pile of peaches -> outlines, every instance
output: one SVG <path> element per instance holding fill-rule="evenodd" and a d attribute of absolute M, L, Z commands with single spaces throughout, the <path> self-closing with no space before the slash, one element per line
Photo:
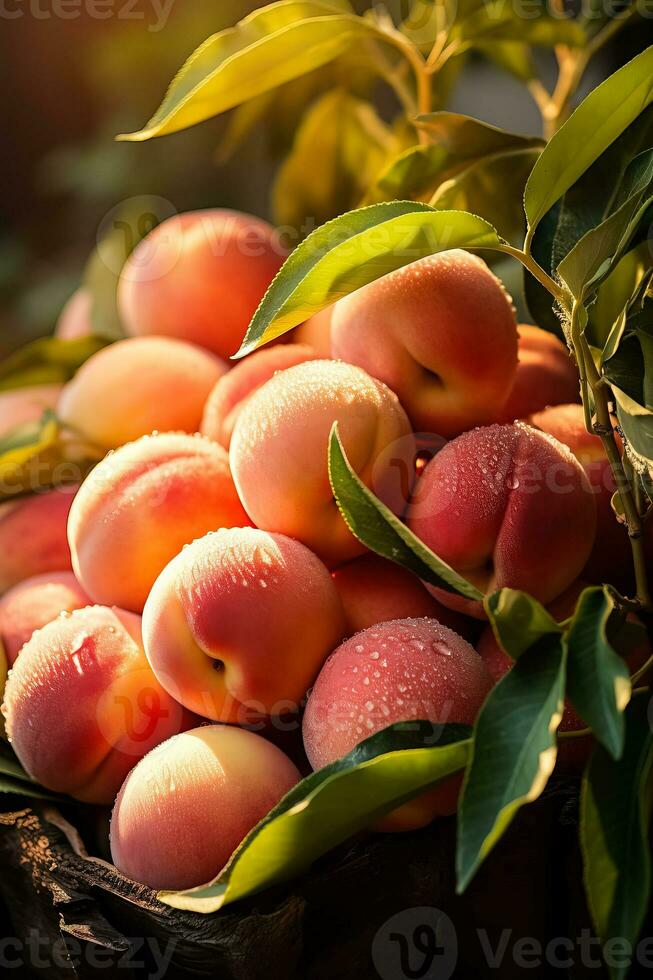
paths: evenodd
<path fill-rule="evenodd" d="M 485 621 L 482 604 L 425 585 L 404 569 L 367 551 L 346 526 L 332 494 L 327 465 L 328 440 L 335 421 L 348 459 L 363 482 L 436 554 L 486 593 L 505 586 L 526 590 L 564 619 L 584 584 L 628 574 L 628 543 L 609 506 L 615 488 L 599 440 L 585 433 L 577 370 L 561 341 L 534 326 L 518 326 L 506 288 L 479 257 L 455 250 L 415 262 L 348 296 L 274 344 L 239 360 L 228 360 L 238 349 L 254 311 L 285 257 L 272 228 L 257 219 L 221 210 L 177 216 L 156 228 L 133 252 L 122 273 L 117 298 L 126 337 L 94 354 L 63 388 L 26 388 L 0 396 L 0 429 L 6 430 L 52 406 L 63 425 L 104 456 L 81 483 L 23 496 L 0 507 L 0 639 L 7 665 L 3 712 L 6 736 L 26 772 L 47 789 L 87 803 L 113 807 L 109 842 L 114 863 L 126 876 L 155 888 L 186 889 L 213 879 L 245 836 L 310 768 L 321 769 L 393 722 L 419 720 L 472 724 L 489 690 L 511 665 Z M 383 820 L 386 831 L 416 827 L 455 810 L 460 780 L 450 780 Z M 90 330 L 88 297 L 80 292 L 64 312 L 57 332 L 70 339 Z M 569 709 L 562 727 L 582 726 Z"/>

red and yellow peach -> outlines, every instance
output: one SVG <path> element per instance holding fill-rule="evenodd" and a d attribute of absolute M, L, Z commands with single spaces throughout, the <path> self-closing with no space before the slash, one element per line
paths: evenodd
<path fill-rule="evenodd" d="M 3 709 L 8 737 L 19 760 L 29 775 L 48 789 L 90 803 L 111 804 L 124 778 L 138 760 L 152 748 L 189 725 L 182 707 L 160 687 L 149 667 L 142 646 L 140 617 L 121 610 L 87 606 L 46 625 L 24 646 L 9 675 L 5 690 Z"/>
<path fill-rule="evenodd" d="M 23 580 L 39 574 L 72 569 L 71 560 L 66 531 L 69 511 L 78 486 L 65 486 L 6 502 L 0 505 L 0 551 L 2 558 L 0 565 L 0 595 Z"/>
<path fill-rule="evenodd" d="M 491 686 L 491 678 L 476 651 L 453 631 L 430 619 L 409 619 L 379 624 L 351 637 L 333 653 L 322 669 L 309 697 L 303 723 L 305 749 L 312 767 L 319 769 L 344 756 L 368 736 L 397 722 L 429 721 L 437 725 L 456 723 L 472 725 Z M 454 812 L 461 780 L 454 778 L 429 791 L 384 819 L 382 827 L 387 830 L 412 829 L 426 825 L 436 816 Z"/>
<path fill-rule="evenodd" d="M 132 879 L 156 889 L 185 889 L 207 883 L 216 877 L 245 836 L 300 779 L 299 772 L 282 751 L 258 735 L 234 727 L 214 725 L 179 734 L 156 748 L 141 760 L 122 786 L 114 807 L 111 822 L 111 854 L 117 869 Z"/>
<path fill-rule="evenodd" d="M 290 538 L 251 528 L 237 528 L 215 531 L 185 548 L 160 574 L 145 605 L 143 617 L 144 642 L 150 664 L 161 683 L 191 711 L 216 721 L 245 723 L 262 715 L 279 715 L 298 706 L 326 658 L 345 633 L 344 615 L 336 587 L 323 563 L 301 543 Z"/>
<path fill-rule="evenodd" d="M 298 538 L 329 564 L 339 564 L 364 552 L 365 548 L 355 539 L 343 521 L 331 491 L 328 473 L 328 446 L 332 425 L 337 422 L 346 455 L 361 479 L 393 509 L 404 510 L 414 471 L 415 447 L 409 421 L 394 392 L 359 368 L 342 362 L 321 360 L 302 363 L 274 376 L 249 398 L 236 423 L 229 451 L 235 483 L 248 516 L 258 527 Z"/>
<path fill-rule="evenodd" d="M 428 465 L 418 483 L 408 514 L 408 526 L 431 550 L 486 594 L 504 586 L 525 590 L 545 604 L 556 598 L 578 577 L 592 550 L 596 528 L 596 513 L 590 485 L 580 464 L 564 444 L 521 422 L 514 425 L 495 425 L 471 431 L 448 443 Z M 436 588 L 433 593 L 444 605 L 484 619 L 482 605 Z"/>
<path fill-rule="evenodd" d="M 226 210 L 207 210 L 179 215 L 162 223 L 136 247 L 123 268 L 118 289 L 118 307 L 126 332 L 133 336 L 161 335 L 185 340 L 203 347 L 226 359 L 238 350 L 258 305 L 286 256 L 278 236 L 269 224 L 252 216 Z"/>
<path fill-rule="evenodd" d="M 502 403 L 514 380 L 517 363 L 517 327 L 511 301 L 503 286 L 480 258 L 456 249 L 421 260 L 388 275 L 342 299 L 334 307 L 331 324 L 331 355 L 362 367 L 396 392 L 416 431 L 431 432 L 448 437 L 495 419 L 496 405 Z"/>
<path fill-rule="evenodd" d="M 550 406 L 578 402 L 580 397 L 579 390 L 580 384 L 578 372 L 566 346 L 553 334 L 535 326 L 521 324 L 518 328 L 519 341 L 517 370 L 511 391 L 501 411 L 495 421 L 507 423 L 523 419 Z"/>
<path fill-rule="evenodd" d="M 135 612 L 141 612 L 153 584 L 166 565 L 185 545 L 215 529 L 248 524 L 248 519 L 236 492 L 226 451 L 206 438 L 180 433 L 163 433 L 144 437 L 109 454 L 90 474 L 81 486 L 70 512 L 68 533 L 75 573 L 95 603 L 120 606 Z"/>
<path fill-rule="evenodd" d="M 275 346 L 257 351 L 240 362 L 219 380 L 206 402 L 201 427 L 201 432 L 227 449 L 229 448 L 234 427 L 239 415 L 250 396 L 278 372 L 303 362 L 318 359 L 318 354 L 304 344 L 274 345 Z"/>
<path fill-rule="evenodd" d="M 57 404 L 62 389 L 61 385 L 53 384 L 49 385 L 38 385 L 9 390 L 0 393 L 0 437 L 4 437 L 17 428 L 26 424 L 39 421 L 46 410 L 53 410 Z"/>
<path fill-rule="evenodd" d="M 24 645 L 29 641 L 35 631 L 40 629 L 63 613 L 69 613 L 90 604 L 90 600 L 76 579 L 72 572 L 55 572 L 32 577 L 14 586 L 0 598 L 0 648 L 3 648 L 10 666 L 14 663 Z"/>
<path fill-rule="evenodd" d="M 93 333 L 91 314 L 93 298 L 89 290 L 80 287 L 70 298 L 64 307 L 57 322 L 55 329 L 55 336 L 62 340 L 75 340 L 89 335 Z"/>
<path fill-rule="evenodd" d="M 195 432 L 199 429 L 205 401 L 218 380 L 226 371 L 226 365 L 209 353 L 183 341 L 162 337 L 144 337 L 119 341 L 101 350 L 90 358 L 65 387 L 59 401 L 57 413 L 65 425 L 80 433 L 95 446 L 107 449 L 115 448 L 157 430 Z"/>

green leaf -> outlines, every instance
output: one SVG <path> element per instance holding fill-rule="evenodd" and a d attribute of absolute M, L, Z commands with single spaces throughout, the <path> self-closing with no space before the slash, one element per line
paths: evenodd
<path fill-rule="evenodd" d="M 529 175 L 540 153 L 540 149 L 520 149 L 499 153 L 483 158 L 456 176 L 441 184 L 429 203 L 436 208 L 464 210 L 477 214 L 490 222 L 504 239 L 522 244 L 524 229 L 524 220 L 522 202 L 524 188 Z"/>
<path fill-rule="evenodd" d="M 531 51 L 528 45 L 517 41 L 498 41 L 494 39 L 486 43 L 477 44 L 478 50 L 499 67 L 522 81 L 527 83 L 533 79 L 537 74 Z"/>
<path fill-rule="evenodd" d="M 635 158 L 626 171 L 611 213 L 597 226 L 588 231 L 570 251 L 558 266 L 558 273 L 576 298 L 582 299 L 613 270 L 627 249 L 646 211 L 653 200 L 653 150 L 648 150 Z"/>
<path fill-rule="evenodd" d="M 502 649 L 515 660 L 537 642 L 550 634 L 560 634 L 562 630 L 544 606 L 526 593 L 508 588 L 504 588 L 487 597 L 484 604 L 495 636 Z"/>
<path fill-rule="evenodd" d="M 651 867 L 649 837 L 649 826 L 651 810 L 651 771 L 653 763 L 653 736 L 647 713 L 648 697 L 636 697 L 626 710 L 625 748 L 618 763 L 598 746 L 582 782 L 580 818 L 580 836 L 584 862 L 585 885 L 592 917 L 598 934 L 604 943 L 614 938 L 635 945 L 647 911 L 651 884 Z M 613 966 L 610 970 L 611 980 L 623 980 L 629 972 L 627 968 Z"/>
<path fill-rule="evenodd" d="M 554 768 L 557 754 L 556 733 L 563 713 L 566 649 L 559 634 L 547 634 L 520 655 L 514 666 L 493 689 L 481 710 L 476 722 L 471 762 L 467 772 L 460 805 L 456 862 L 459 893 L 464 891 L 483 861 L 508 828 L 518 810 L 541 795 Z"/>
<path fill-rule="evenodd" d="M 71 340 L 64 340 L 53 337 L 40 338 L 24 346 L 0 363 L 0 391 L 41 384 L 64 383 L 70 379 L 88 358 L 107 345 L 108 340 L 95 336 L 89 336 Z"/>
<path fill-rule="evenodd" d="M 446 591 L 461 595 L 479 602 L 483 597 L 481 592 L 428 549 L 361 481 L 347 459 L 337 429 L 337 424 L 333 425 L 329 445 L 329 476 L 335 500 L 347 525 L 356 538 L 371 550 L 411 571 L 424 581 Z"/>
<path fill-rule="evenodd" d="M 525 210 L 531 234 L 536 229 L 541 219 L 578 179 L 648 106 L 653 99 L 653 45 L 628 63 L 590 93 L 550 141 L 533 169 L 525 189 Z"/>
<path fill-rule="evenodd" d="M 585 589 L 580 597 L 568 630 L 567 694 L 574 707 L 612 757 L 618 759 L 623 752 L 625 727 L 623 713 L 632 695 L 628 666 L 615 650 L 609 638 L 610 622 L 619 617 L 612 595 L 607 587 Z"/>
<path fill-rule="evenodd" d="M 141 131 L 120 136 L 122 140 L 141 141 L 179 131 L 208 119 L 332 61 L 355 42 L 366 38 L 384 36 L 372 22 L 342 10 L 343 4 L 321 3 L 316 0 L 282 0 L 255 11 L 236 25 L 211 37 L 194 52 L 173 81 L 160 108 Z"/>
<path fill-rule="evenodd" d="M 302 229 L 308 217 L 319 224 L 356 206 L 392 151 L 395 143 L 392 133 L 377 115 L 371 104 L 356 98 L 341 89 L 334 89 L 317 100 L 308 111 L 298 130 L 292 151 L 280 169 L 273 190 L 273 207 L 277 222 L 282 225 Z"/>
<path fill-rule="evenodd" d="M 399 201 L 372 205 L 344 215 L 318 228 L 299 245 L 286 261 L 265 295 L 250 325 L 237 357 L 245 355 L 303 322 L 310 316 L 359 288 L 422 257 L 453 248 L 492 248 L 500 250 L 505 244 L 489 223 L 474 215 L 456 211 L 439 211 L 418 202 Z"/>
<path fill-rule="evenodd" d="M 572 19 L 563 19 L 549 16 L 545 13 L 540 13 L 534 18 L 520 17 L 520 11 L 508 0 L 487 0 L 475 8 L 468 16 L 459 16 L 452 28 L 449 38 L 460 43 L 460 50 L 489 41 L 515 41 L 532 45 L 550 47 L 559 44 L 575 47 L 583 47 L 586 42 L 586 36 L 580 24 Z"/>
<path fill-rule="evenodd" d="M 409 198 L 428 200 L 443 183 L 469 170 L 474 165 L 491 157 L 510 151 L 534 149 L 543 145 L 541 140 L 503 130 L 462 114 L 442 111 L 418 117 L 415 122 L 418 128 L 429 136 L 431 143 L 412 147 L 395 157 L 378 177 L 374 194 L 390 199 Z M 517 204 L 523 222 L 519 192 Z M 478 202 L 480 195 L 475 195 L 474 200 Z M 475 213 L 474 208 L 465 207 Z"/>
<path fill-rule="evenodd" d="M 158 898 L 172 907 L 205 914 L 213 913 L 228 904 L 305 872 L 317 858 L 438 782 L 464 768 L 469 752 L 469 729 L 459 725 L 436 727 L 423 722 L 396 724 L 358 745 L 348 756 L 310 775 L 296 786 L 247 836 L 220 875 L 210 885 L 184 892 L 160 892 Z"/>

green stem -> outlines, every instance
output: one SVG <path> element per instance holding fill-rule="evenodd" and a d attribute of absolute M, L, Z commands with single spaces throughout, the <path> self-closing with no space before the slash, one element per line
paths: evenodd
<path fill-rule="evenodd" d="M 541 267 L 530 254 L 529 247 L 528 235 L 524 250 L 516 248 L 507 244 L 501 245 L 501 251 L 515 258 L 523 264 L 528 270 L 551 294 L 555 298 L 558 303 L 562 305 L 564 301 L 564 293 L 562 289 Z"/>

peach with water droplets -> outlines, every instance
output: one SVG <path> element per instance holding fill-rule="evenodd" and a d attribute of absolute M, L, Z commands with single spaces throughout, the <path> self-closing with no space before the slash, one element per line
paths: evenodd
<path fill-rule="evenodd" d="M 436 554 L 486 595 L 502 587 L 520 588 L 546 604 L 556 598 L 578 577 L 592 550 L 596 528 L 596 513 L 592 491 L 582 467 L 566 446 L 530 426 L 520 423 L 512 425 L 495 425 L 473 430 L 448 443 L 428 465 L 419 481 L 407 515 L 409 528 Z M 482 604 L 433 587 L 434 594 L 445 606 L 485 619 Z"/>
<path fill-rule="evenodd" d="M 182 547 L 210 531 L 249 523 L 235 488 L 226 451 L 206 438 L 180 433 L 162 433 L 144 437 L 109 454 L 89 475 L 82 485 L 71 509 L 68 532 L 75 572 L 94 602 L 119 606 L 140 613 L 156 578 Z"/>
<path fill-rule="evenodd" d="M 404 510 L 414 475 L 415 444 L 408 419 L 394 392 L 359 368 L 341 362 L 320 360 L 302 363 L 275 375 L 252 395 L 238 417 L 231 442 L 230 455 L 235 482 L 244 506 L 254 524 L 266 530 L 286 534 L 303 542 L 329 564 L 336 565 L 365 552 L 365 547 L 356 540 L 344 523 L 333 496 L 328 473 L 328 449 L 331 430 L 336 421 L 342 442 L 351 465 L 365 484 L 394 509 Z"/>
<path fill-rule="evenodd" d="M 0 645 L 4 650 L 10 665 L 14 663 L 21 650 L 36 630 L 40 629 L 63 613 L 67 613 L 91 604 L 89 597 L 84 591 L 71 571 L 49 573 L 32 577 L 16 585 L 0 598 Z"/>
<path fill-rule="evenodd" d="M 344 615 L 338 594 L 327 568 L 308 548 L 291 538 L 251 528 L 233 528 L 206 535 L 183 550 L 160 574 L 146 602 L 143 618 L 145 648 L 153 670 L 164 686 L 172 682 L 171 691 L 189 710 L 216 721 L 245 724 L 257 716 L 278 715 L 297 708 L 324 661 L 345 633 Z"/>
<path fill-rule="evenodd" d="M 189 725 L 189 716 L 157 681 L 149 666 L 142 645 L 140 617 L 122 610 L 96 606 L 83 608 L 55 620 L 36 632 L 23 648 L 7 679 L 3 709 L 8 737 L 26 773 L 47 788 L 88 803 L 111 804 L 126 774 L 150 749 Z"/>

